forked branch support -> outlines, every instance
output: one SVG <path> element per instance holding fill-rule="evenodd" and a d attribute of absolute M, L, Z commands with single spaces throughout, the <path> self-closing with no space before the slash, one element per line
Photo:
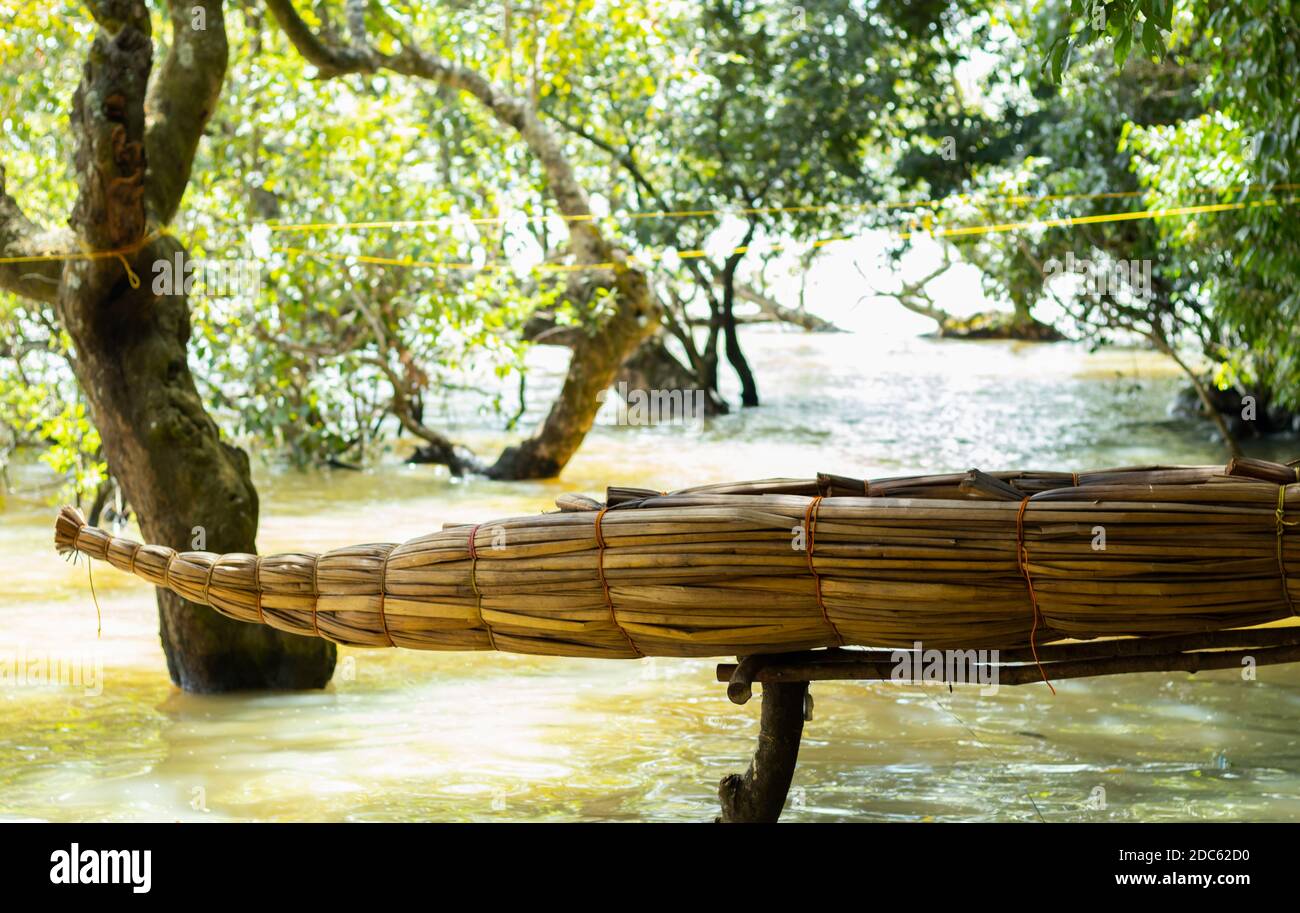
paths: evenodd
<path fill-rule="evenodd" d="M 804 722 L 811 718 L 809 682 L 833 680 L 883 681 L 896 679 L 896 651 L 833 649 L 744 657 L 737 663 L 718 664 L 716 673 L 734 703 L 745 704 L 751 699 L 753 682 L 763 682 L 760 730 L 756 749 L 746 774 L 723 777 L 719 789 L 722 823 L 776 823 L 784 807 L 797 762 Z M 1203 671 L 1300 662 L 1300 626 L 1228 630 L 1187 635 L 1121 639 L 1041 646 L 1036 659 L 1028 648 L 1000 652 L 995 662 L 966 666 L 970 681 L 1017 685 L 1056 680 L 1142 672 Z"/>

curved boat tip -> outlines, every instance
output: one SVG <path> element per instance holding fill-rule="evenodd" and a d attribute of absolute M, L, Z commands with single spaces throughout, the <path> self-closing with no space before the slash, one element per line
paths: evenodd
<path fill-rule="evenodd" d="M 88 525 L 84 515 L 76 508 L 66 504 L 60 510 L 55 522 L 55 545 L 59 554 L 65 556 L 73 552 L 79 551 L 77 541 L 81 530 Z"/>

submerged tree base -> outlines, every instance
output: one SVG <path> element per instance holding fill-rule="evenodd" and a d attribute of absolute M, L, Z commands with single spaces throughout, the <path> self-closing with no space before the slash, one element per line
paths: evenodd
<path fill-rule="evenodd" d="M 160 632 L 170 676 L 174 684 L 191 693 L 222 693 L 259 690 L 295 690 L 324 688 L 332 678 L 337 654 L 333 643 L 234 620 L 205 607 L 188 602 L 171 592 L 159 591 L 161 625 Z"/>
<path fill-rule="evenodd" d="M 1209 400 L 1232 434 L 1241 438 L 1300 432 L 1300 414 L 1275 405 L 1267 394 L 1260 391 L 1245 393 L 1235 387 L 1224 390 L 1217 389 L 1208 377 L 1200 381 Z M 1170 408 L 1172 415 L 1193 419 L 1210 419 L 1209 411 L 1194 386 L 1189 384 L 1178 392 Z"/>
<path fill-rule="evenodd" d="M 1032 342 L 1053 342 L 1064 341 L 1067 337 L 1053 326 L 1033 318 L 1000 311 L 986 311 L 960 318 L 947 315 L 939 322 L 938 330 L 928 335 L 940 338 L 984 340 L 1008 340 Z"/>

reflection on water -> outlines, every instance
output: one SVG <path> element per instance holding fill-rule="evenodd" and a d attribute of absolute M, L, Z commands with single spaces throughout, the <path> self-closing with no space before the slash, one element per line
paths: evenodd
<path fill-rule="evenodd" d="M 167 679 L 149 587 L 103 566 L 94 580 L 105 622 L 100 641 L 84 563 L 69 567 L 53 554 L 48 477 L 28 465 L 14 472 L 17 489 L 0 513 L 0 661 L 71 658 L 89 670 L 102 664 L 103 682 L 0 687 L 0 817 L 113 820 L 708 819 L 715 813 L 717 779 L 744 768 L 756 733 L 757 701 L 743 708 L 729 704 L 707 661 L 663 659 L 621 662 L 495 655 L 345 650 L 333 685 L 318 693 L 209 697 L 182 694 Z M 263 550 L 407 539 L 440 524 L 535 512 L 564 490 L 600 491 L 606 483 L 672 487 L 725 479 L 832 472 L 877 475 L 983 467 L 1075 469 L 1149 462 L 1222 462 L 1205 429 L 1167 421 L 1165 410 L 1178 380 L 1166 363 L 1147 354 L 1025 346 L 756 333 L 748 341 L 765 400 L 763 408 L 715 420 L 704 429 L 598 427 L 561 482 L 510 484 L 449 480 L 440 469 L 399 465 L 400 452 L 374 471 L 301 473 L 261 470 Z M 788 820 L 1178 820 L 1190 818 L 1300 820 L 1300 668 L 1272 668 L 1248 684 L 1233 672 L 1140 676 L 1059 684 L 1056 698 L 1035 685 L 982 698 L 976 690 L 852 683 L 815 683 L 816 717 L 807 727 Z M 464 426 L 457 433 L 488 454 L 505 439 L 498 433 Z M 1275 456 L 1297 445 L 1283 441 L 1259 452 Z"/>

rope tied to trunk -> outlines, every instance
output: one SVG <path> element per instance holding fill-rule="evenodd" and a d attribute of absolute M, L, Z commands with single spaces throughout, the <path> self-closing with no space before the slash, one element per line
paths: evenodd
<path fill-rule="evenodd" d="M 34 263 L 55 261 L 117 259 L 125 270 L 131 288 L 138 289 L 141 284 L 140 277 L 133 271 L 127 257 L 136 255 L 145 247 L 159 238 L 172 233 L 164 226 L 147 233 L 132 244 L 110 249 L 96 250 L 78 238 L 80 250 L 29 255 L 0 257 L 0 264 Z"/>
<path fill-rule="evenodd" d="M 805 548 L 808 568 L 814 582 L 814 590 L 818 606 L 822 613 L 824 620 L 835 636 L 839 646 L 844 646 L 846 641 L 836 626 L 830 618 L 823 596 L 820 576 L 816 570 L 814 560 L 815 527 L 820 505 L 823 499 L 820 494 L 812 498 L 806 508 L 804 522 L 804 528 L 806 537 Z"/>
<path fill-rule="evenodd" d="M 476 535 L 482 524 L 475 524 L 470 530 L 467 541 L 468 553 L 471 561 L 470 576 L 471 586 L 476 598 L 476 610 L 479 623 L 487 633 L 491 650 L 498 650 L 493 632 L 483 615 L 482 594 L 477 583 L 476 574 L 477 562 Z"/>
<path fill-rule="evenodd" d="M 601 522 L 609 507 L 602 507 L 596 514 L 594 520 L 594 534 L 597 547 L 598 573 L 604 596 L 612 624 L 618 629 L 637 658 L 643 658 L 645 654 L 639 649 L 626 629 L 622 626 L 617 617 L 612 600 L 612 596 L 605 573 L 604 564 L 604 556 L 606 545 L 602 532 Z"/>
<path fill-rule="evenodd" d="M 1020 503 L 1017 515 L 1017 561 L 1022 575 L 1025 579 L 1031 604 L 1033 621 L 1030 634 L 1030 647 L 1036 665 L 1044 681 L 1055 696 L 1056 692 L 1039 658 L 1036 643 L 1036 635 L 1041 615 L 1029 568 L 1028 554 L 1024 536 L 1024 518 L 1027 506 L 1031 498 L 1027 495 Z"/>

